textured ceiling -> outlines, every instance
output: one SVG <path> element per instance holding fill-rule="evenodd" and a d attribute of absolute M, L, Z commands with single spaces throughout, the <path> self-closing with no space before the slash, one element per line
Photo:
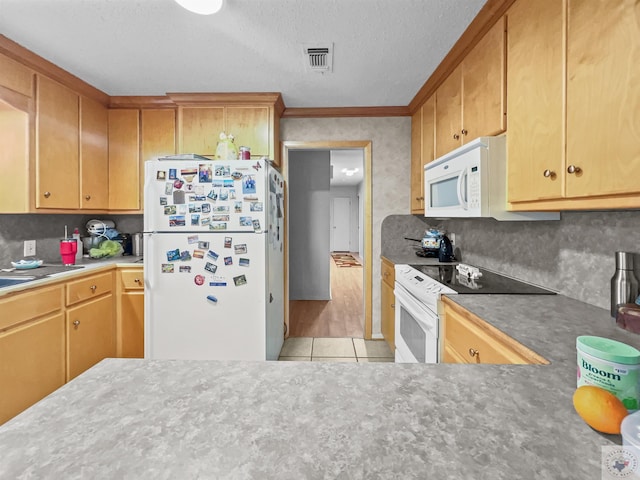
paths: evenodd
<path fill-rule="evenodd" d="M 168 92 L 282 92 L 286 107 L 402 106 L 408 104 L 487 0 L 226 0 L 221 12 L 211 16 L 201 16 L 188 12 L 171 0 L 0 0 L 0 32 L 11 39 L 110 95 L 162 95 Z M 322 74 L 306 71 L 302 44 L 334 43 L 333 72 Z"/>

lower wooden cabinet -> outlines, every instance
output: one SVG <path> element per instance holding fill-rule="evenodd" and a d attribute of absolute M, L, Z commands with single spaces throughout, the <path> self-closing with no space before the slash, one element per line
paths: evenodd
<path fill-rule="evenodd" d="M 144 353 L 144 302 L 143 267 L 139 265 L 74 276 L 67 281 L 61 280 L 53 284 L 0 295 L 0 425 L 105 358 L 116 357 L 142 358 Z"/>
<path fill-rule="evenodd" d="M 79 306 L 68 309 L 66 313 L 67 353 L 67 382 L 105 358 L 116 356 L 113 300 L 112 295 L 108 294 L 100 298 L 83 303 Z"/>
<path fill-rule="evenodd" d="M 65 353 L 64 316 L 61 312 L 0 333 L 0 424 L 5 422 L 55 390 L 65 383 Z"/>
<path fill-rule="evenodd" d="M 394 291 L 395 275 L 394 264 L 383 257 L 381 267 L 381 330 L 384 338 L 393 353 L 395 350 L 395 298 Z"/>
<path fill-rule="evenodd" d="M 139 268 L 123 269 L 119 272 L 118 295 L 119 302 L 117 318 L 118 318 L 117 327 L 118 331 L 117 356 L 127 358 L 144 358 L 144 295 L 143 270 L 140 266 Z"/>
<path fill-rule="evenodd" d="M 441 359 L 442 363 L 526 364 L 548 364 L 547 360 L 473 314 L 446 297 L 442 297 L 442 301 L 444 309 L 444 342 Z"/>

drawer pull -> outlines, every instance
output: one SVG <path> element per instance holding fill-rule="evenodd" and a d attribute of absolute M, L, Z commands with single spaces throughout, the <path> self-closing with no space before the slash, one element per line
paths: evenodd
<path fill-rule="evenodd" d="M 80 324 L 80 321 L 79 320 L 75 320 L 73 323 L 73 325 L 75 326 L 76 330 Z"/>
<path fill-rule="evenodd" d="M 95 294 L 96 289 L 97 291 L 97 287 L 96 285 L 92 285 L 90 288 L 93 294 L 94 292 Z"/>
<path fill-rule="evenodd" d="M 135 277 L 134 282 L 139 284 L 140 283 L 140 279 L 136 278 Z"/>
<path fill-rule="evenodd" d="M 91 196 L 89 195 L 85 195 L 85 200 L 87 200 L 87 201 L 91 199 Z"/>
<path fill-rule="evenodd" d="M 472 348 L 469 348 L 469 355 L 472 357 L 478 356 L 479 355 L 479 351 Z"/>

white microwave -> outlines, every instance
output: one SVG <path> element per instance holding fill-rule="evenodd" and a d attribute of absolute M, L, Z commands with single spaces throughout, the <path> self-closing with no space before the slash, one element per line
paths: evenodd
<path fill-rule="evenodd" d="M 494 137 L 480 137 L 425 165 L 424 169 L 425 207 L 425 216 L 441 218 L 471 218 L 490 217 L 500 220 L 557 220 L 561 217 L 558 212 L 515 212 L 507 211 L 506 142 L 506 135 Z"/>

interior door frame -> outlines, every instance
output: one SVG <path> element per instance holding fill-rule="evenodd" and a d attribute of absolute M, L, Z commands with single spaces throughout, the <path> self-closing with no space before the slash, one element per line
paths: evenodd
<path fill-rule="evenodd" d="M 281 143 L 282 175 L 285 182 L 285 216 L 284 253 L 284 294 L 285 338 L 289 336 L 289 286 L 288 269 L 289 265 L 288 222 L 288 191 L 289 151 L 296 150 L 362 149 L 364 160 L 364 195 L 363 204 L 364 217 L 363 224 L 364 228 L 363 239 L 364 248 L 363 269 L 364 335 L 365 339 L 372 339 L 372 177 L 372 141 L 285 141 Z"/>

